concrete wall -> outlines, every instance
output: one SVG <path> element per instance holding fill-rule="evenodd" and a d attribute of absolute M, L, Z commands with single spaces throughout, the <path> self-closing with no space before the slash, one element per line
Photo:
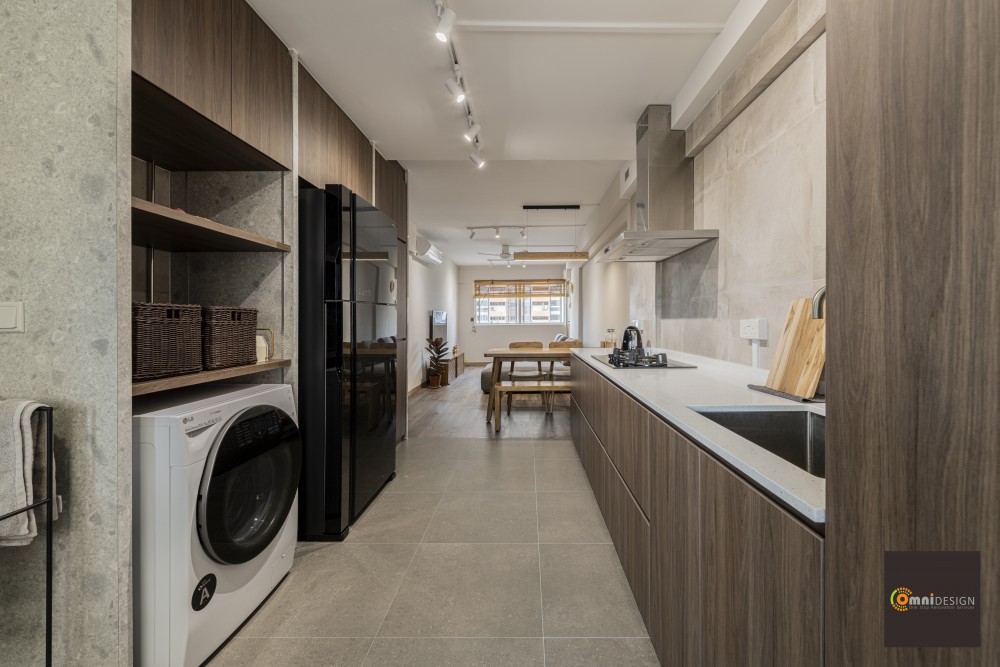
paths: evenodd
<path fill-rule="evenodd" d="M 658 344 L 671 348 L 742 363 L 751 363 L 750 343 L 738 337 L 738 320 L 761 317 L 769 321 L 770 340 L 762 350 L 761 365 L 770 365 L 792 299 L 810 296 L 825 281 L 826 37 L 820 37 L 695 158 L 695 228 L 720 229 L 720 239 L 657 265 L 656 275 L 659 321 Z"/>
<path fill-rule="evenodd" d="M 474 281 L 496 279 L 561 279 L 566 276 L 562 266 L 533 266 L 526 268 L 458 267 L 458 342 L 468 362 L 486 362 L 485 351 L 495 347 L 505 347 L 512 341 L 537 341 L 545 343 L 554 339 L 557 334 L 568 334 L 568 324 L 544 325 L 540 324 L 524 325 L 476 325 L 472 322 L 474 299 Z"/>
<path fill-rule="evenodd" d="M 407 328 L 408 342 L 407 348 L 408 360 L 408 390 L 419 387 L 425 379 L 426 354 L 424 350 L 430 331 L 430 314 L 432 310 L 445 310 L 448 315 L 448 336 L 449 346 L 454 345 L 457 339 L 458 293 L 457 269 L 451 261 L 446 259 L 440 266 L 428 267 L 408 256 L 408 324 Z"/>
<path fill-rule="evenodd" d="M 130 2 L 111 0 L 41 3 L 16 0 L 0 5 L 0 144 L 0 301 L 24 302 L 25 333 L 0 336 L 0 396 L 34 398 L 53 406 L 59 491 L 66 503 L 54 531 L 53 638 L 54 665 L 131 665 L 131 533 L 130 230 Z M 44 535 L 27 547 L 0 548 L 0 664 L 43 665 Z"/>

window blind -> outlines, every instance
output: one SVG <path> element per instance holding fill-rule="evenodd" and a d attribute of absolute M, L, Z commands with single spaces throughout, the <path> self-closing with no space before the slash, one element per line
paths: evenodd
<path fill-rule="evenodd" d="M 566 279 L 554 279 L 532 280 L 475 280 L 475 297 L 512 298 L 553 297 L 566 296 Z"/>

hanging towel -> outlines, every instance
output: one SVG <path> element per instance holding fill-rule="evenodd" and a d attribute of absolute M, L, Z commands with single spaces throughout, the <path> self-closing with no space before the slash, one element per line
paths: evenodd
<path fill-rule="evenodd" d="M 36 402 L 27 400 L 2 400 L 0 404 L 0 515 L 34 503 L 34 470 L 36 457 L 45 465 L 43 454 L 48 434 L 46 422 L 38 409 L 46 406 Z M 0 546 L 21 546 L 29 544 L 37 534 L 34 509 L 0 522 Z M 54 470 L 49 478 L 54 481 Z"/>

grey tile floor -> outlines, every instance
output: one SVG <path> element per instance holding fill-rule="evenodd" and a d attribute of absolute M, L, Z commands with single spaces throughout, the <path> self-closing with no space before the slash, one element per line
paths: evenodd
<path fill-rule="evenodd" d="M 413 438 L 398 448 L 397 476 L 352 529 L 345 543 L 299 545 L 292 571 L 276 592 L 212 662 L 212 666 L 363 666 L 391 665 L 441 667 L 507 665 L 632 667 L 658 664 L 602 517 L 571 442 L 564 440 Z"/>

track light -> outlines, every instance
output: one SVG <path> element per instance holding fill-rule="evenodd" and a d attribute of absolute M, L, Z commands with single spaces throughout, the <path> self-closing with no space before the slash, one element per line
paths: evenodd
<path fill-rule="evenodd" d="M 470 160 L 479 168 L 481 169 L 486 165 L 486 161 L 481 158 L 478 154 L 474 153 L 469 155 Z"/>
<path fill-rule="evenodd" d="M 463 136 L 467 142 L 473 142 L 476 138 L 481 130 L 481 126 L 477 123 L 474 123 L 467 131 Z"/>
<path fill-rule="evenodd" d="M 470 233 L 470 237 L 469 235 L 470 240 L 474 239 L 475 237 L 476 232 L 475 230 L 471 230 Z"/>
<path fill-rule="evenodd" d="M 446 8 L 441 13 L 438 27 L 435 35 L 438 40 L 443 43 L 448 43 L 457 16 L 453 10 Z"/>
<path fill-rule="evenodd" d="M 456 79 L 450 79 L 446 81 L 446 87 L 449 92 L 454 98 L 456 103 L 462 103 L 466 98 L 466 93 L 462 87 Z"/>
<path fill-rule="evenodd" d="M 499 239 L 500 237 L 500 235 L 499 228 L 495 228 L 495 238 Z"/>

